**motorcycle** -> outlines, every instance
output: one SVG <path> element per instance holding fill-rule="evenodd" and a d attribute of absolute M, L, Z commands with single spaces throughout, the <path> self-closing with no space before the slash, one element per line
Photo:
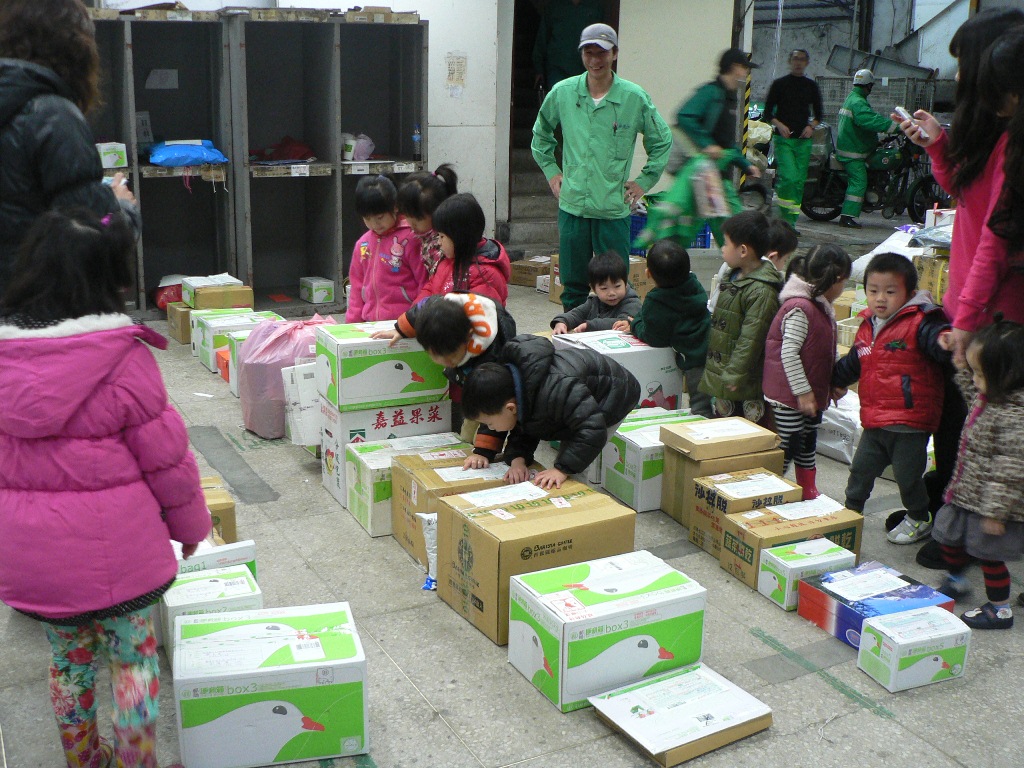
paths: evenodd
<path fill-rule="evenodd" d="M 930 163 L 924 149 L 912 143 L 901 132 L 885 139 L 867 158 L 868 183 L 863 202 L 863 211 L 868 212 L 879 210 L 884 218 L 891 219 L 906 212 L 915 223 L 923 224 L 926 211 L 937 205 L 941 208 L 949 207 L 951 199 L 935 180 L 930 171 Z M 831 127 L 822 122 L 817 128 L 813 139 L 815 143 L 801 208 L 804 214 L 816 221 L 830 221 L 840 216 L 848 181 L 845 167 L 837 158 Z"/>

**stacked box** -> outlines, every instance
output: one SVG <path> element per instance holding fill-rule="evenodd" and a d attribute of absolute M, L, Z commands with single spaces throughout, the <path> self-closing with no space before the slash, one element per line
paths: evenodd
<path fill-rule="evenodd" d="M 679 407 L 683 390 L 682 373 L 676 363 L 674 351 L 670 348 L 659 348 L 651 347 L 628 333 L 615 331 L 599 331 L 554 336 L 552 340 L 556 347 L 561 346 L 573 349 L 589 349 L 609 357 L 632 373 L 641 385 L 640 407 L 658 406 L 671 410 Z"/>
<path fill-rule="evenodd" d="M 251 768 L 285 762 L 322 760 L 368 752 L 367 673 L 365 655 L 347 602 L 180 618 L 175 628 L 174 693 L 182 764 L 207 768 Z"/>
<path fill-rule="evenodd" d="M 965 670 L 971 635 L 971 630 L 964 622 L 950 612 L 934 606 L 864 620 L 858 653 L 858 667 L 889 691 L 894 692 L 961 677 Z"/>
<path fill-rule="evenodd" d="M 331 303 L 334 301 L 335 289 L 334 282 L 325 278 L 317 277 L 301 277 L 299 284 L 299 296 L 300 300 L 315 304 Z"/>
<path fill-rule="evenodd" d="M 937 606 L 951 612 L 955 601 L 920 582 L 878 562 L 870 561 L 852 569 L 824 574 L 799 582 L 798 614 L 859 651 L 863 623 L 866 619 L 933 606 Z"/>
<path fill-rule="evenodd" d="M 348 504 L 347 480 L 344 465 L 345 448 L 351 443 L 385 440 L 450 431 L 451 425 L 451 401 L 446 399 L 438 402 L 391 406 L 343 412 L 325 402 L 321 396 L 320 406 L 322 482 L 334 498 L 343 506 Z"/>
<path fill-rule="evenodd" d="M 211 514 L 213 531 L 224 543 L 229 544 L 237 542 L 237 534 L 235 500 L 221 478 L 216 476 L 200 477 L 200 483 L 204 496 L 206 505 Z"/>
<path fill-rule="evenodd" d="M 231 392 L 234 396 L 239 397 L 238 372 L 238 360 L 242 344 L 252 331 L 249 329 L 229 332 L 226 336 L 228 353 L 228 367 L 229 387 Z"/>
<path fill-rule="evenodd" d="M 225 382 L 230 384 L 229 359 L 229 353 L 227 347 L 216 351 L 216 365 L 217 371 Z"/>
<path fill-rule="evenodd" d="M 508 642 L 510 578 L 517 575 L 633 551 L 636 512 L 578 482 L 567 480 L 560 489 L 544 490 L 529 482 L 437 498 L 437 593 L 448 604 L 499 646 Z"/>
<path fill-rule="evenodd" d="M 251 288 L 243 285 L 241 280 L 226 273 L 217 275 L 184 277 L 182 281 L 182 300 L 193 309 L 208 309 L 253 307 L 253 293 Z"/>
<path fill-rule="evenodd" d="M 183 302 L 170 302 L 167 306 L 168 335 L 177 341 L 182 344 L 189 344 L 191 340 L 191 328 L 189 318 L 192 308 Z"/>
<path fill-rule="evenodd" d="M 563 288 L 560 278 L 559 261 L 559 254 L 553 254 L 550 261 L 549 286 L 548 294 L 550 302 L 561 305 L 561 296 Z"/>
<path fill-rule="evenodd" d="M 643 413 L 648 409 L 633 412 L 620 427 L 606 445 L 601 458 L 601 478 L 603 487 L 611 494 L 639 512 L 661 509 L 664 465 L 664 446 L 660 437 L 662 425 L 702 420 L 701 416 L 693 415 L 687 410 L 670 411 L 644 417 Z"/>
<path fill-rule="evenodd" d="M 626 416 L 622 423 L 623 426 L 638 421 L 651 419 L 670 412 L 663 408 L 655 407 L 635 408 Z M 602 485 L 603 473 L 603 452 L 580 474 L 585 481 L 597 486 Z M 550 441 L 551 447 L 557 451 L 560 445 L 560 441 Z M 546 336 L 549 340 L 552 336 L 550 332 L 541 332 L 534 335 Z M 671 412 L 676 414 L 689 413 L 684 409 Z"/>
<path fill-rule="evenodd" d="M 244 314 L 207 316 L 200 313 L 193 336 L 193 343 L 198 345 L 198 355 L 200 362 L 212 372 L 218 371 L 216 357 L 218 351 L 228 349 L 227 333 L 244 329 L 253 330 L 261 323 L 268 320 L 275 321 L 283 320 L 282 316 L 270 311 L 250 312 Z"/>
<path fill-rule="evenodd" d="M 701 660 L 706 589 L 646 551 L 637 552 L 511 577 L 511 599 L 508 641 L 510 663 L 564 713 L 588 706 L 587 697 Z"/>
<path fill-rule="evenodd" d="M 551 261 L 551 256 L 537 256 L 529 259 L 513 262 L 511 268 L 510 284 L 531 287 L 536 287 L 538 277 L 548 277 L 550 273 Z"/>
<path fill-rule="evenodd" d="M 825 538 L 767 548 L 761 551 L 757 588 L 761 594 L 787 611 L 796 610 L 798 603 L 798 585 L 800 580 L 825 573 L 854 567 L 856 563 L 856 554 Z"/>
<path fill-rule="evenodd" d="M 801 500 L 802 491 L 800 486 L 761 467 L 734 471 L 698 478 L 694 482 L 694 512 L 690 521 L 689 540 L 717 558 L 721 555 L 723 544 L 723 525 L 727 515 L 761 509 L 774 505 Z"/>
<path fill-rule="evenodd" d="M 439 434 L 371 442 L 351 443 L 345 448 L 345 473 L 348 491 L 348 510 L 372 537 L 392 534 L 392 461 L 395 456 L 431 452 L 458 453 L 467 457 L 472 451 L 472 446 L 462 443 L 457 433 L 448 432 Z"/>
<path fill-rule="evenodd" d="M 199 357 L 200 339 L 198 324 L 200 319 L 218 316 L 237 316 L 254 312 L 251 308 L 223 308 L 217 309 L 192 310 L 189 314 L 189 334 L 191 349 L 193 357 Z"/>

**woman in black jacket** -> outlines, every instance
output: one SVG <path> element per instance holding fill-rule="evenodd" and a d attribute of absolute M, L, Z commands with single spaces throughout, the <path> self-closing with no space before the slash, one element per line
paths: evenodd
<path fill-rule="evenodd" d="M 103 167 L 84 114 L 99 104 L 99 57 L 89 13 L 80 0 L 5 0 L 0 3 L 0 296 L 9 282 L 15 254 L 27 230 L 41 213 L 55 207 L 84 206 L 101 215 L 123 210 L 138 233 L 140 223 L 134 196 L 117 175 L 111 187 L 102 184 Z"/>

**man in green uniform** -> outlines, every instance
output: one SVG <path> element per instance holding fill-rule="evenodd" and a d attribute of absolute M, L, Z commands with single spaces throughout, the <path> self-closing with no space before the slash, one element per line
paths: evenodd
<path fill-rule="evenodd" d="M 616 251 L 628 263 L 630 206 L 657 183 L 666 165 L 672 142 L 671 131 L 641 87 L 614 74 L 612 67 L 618 52 L 616 32 L 606 24 L 593 24 L 582 31 L 579 46 L 586 73 L 557 82 L 544 100 L 533 129 L 532 152 L 559 204 L 560 275 L 563 284 L 562 303 L 566 311 L 584 302 L 588 296 L 587 265 L 595 252 Z M 629 176 L 637 134 L 641 134 L 648 161 L 634 181 Z M 561 125 L 563 140 L 561 168 L 555 159 L 555 131 Z"/>
<path fill-rule="evenodd" d="M 877 133 L 894 133 L 899 129 L 899 125 L 886 116 L 874 111 L 867 101 L 875 81 L 872 72 L 866 68 L 856 72 L 853 79 L 853 88 L 839 112 L 839 123 L 837 143 L 837 159 L 844 164 L 848 179 L 847 189 L 839 224 L 846 227 L 862 228 L 856 218 L 860 215 L 867 186 L 867 157 L 878 145 Z"/>

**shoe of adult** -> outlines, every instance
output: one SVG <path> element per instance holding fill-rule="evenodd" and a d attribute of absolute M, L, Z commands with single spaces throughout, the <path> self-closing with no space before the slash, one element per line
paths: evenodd
<path fill-rule="evenodd" d="M 855 219 L 852 216 L 842 215 L 841 214 L 839 223 L 842 227 L 858 229 L 862 229 L 862 225 Z"/>

